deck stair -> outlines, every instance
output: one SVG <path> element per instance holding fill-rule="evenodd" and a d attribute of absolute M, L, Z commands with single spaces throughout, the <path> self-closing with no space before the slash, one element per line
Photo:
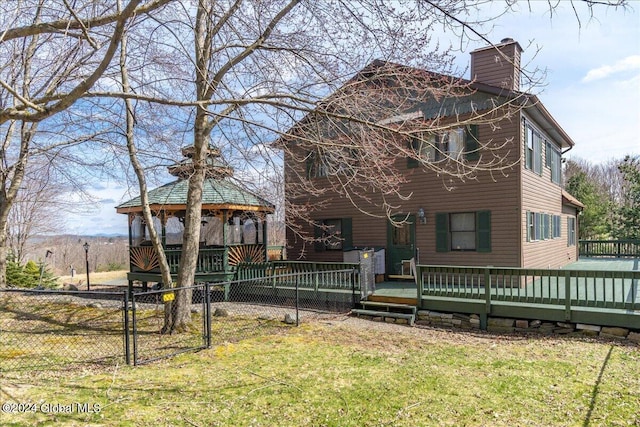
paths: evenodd
<path fill-rule="evenodd" d="M 352 314 L 386 318 L 406 319 L 409 325 L 413 326 L 416 317 L 417 307 L 412 305 L 363 300 L 359 303 L 362 308 L 355 308 L 351 310 Z"/>

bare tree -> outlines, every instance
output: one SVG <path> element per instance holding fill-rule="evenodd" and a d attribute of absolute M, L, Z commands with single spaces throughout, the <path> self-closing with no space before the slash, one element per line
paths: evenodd
<path fill-rule="evenodd" d="M 9 247 L 18 263 L 24 262 L 25 246 L 29 239 L 37 235 L 52 234 L 59 231 L 64 221 L 64 213 L 72 207 L 61 198 L 66 191 L 66 183 L 60 182 L 49 164 L 39 164 L 37 169 L 33 163 L 24 180 L 9 213 L 7 233 Z"/>
<path fill-rule="evenodd" d="M 165 4 L 169 0 L 152 0 L 143 5 L 143 0 L 131 0 L 122 11 L 115 13 L 111 1 L 85 1 L 70 3 L 64 0 L 59 1 L 32 0 L 21 2 L 3 2 L 0 8 L 0 129 L 2 133 L 2 149 L 0 153 L 0 251 L 0 286 L 4 286 L 7 251 L 6 238 L 8 216 L 22 183 L 40 122 L 68 109 L 98 81 L 108 67 L 119 46 L 121 35 L 129 19 L 137 13 L 147 13 Z M 49 148 L 57 146 L 58 142 L 53 142 Z"/>

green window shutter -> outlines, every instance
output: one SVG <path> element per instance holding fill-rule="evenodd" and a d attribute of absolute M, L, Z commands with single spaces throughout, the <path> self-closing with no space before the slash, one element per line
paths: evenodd
<path fill-rule="evenodd" d="M 480 211 L 476 213 L 476 226 L 477 228 L 476 233 L 477 243 L 476 247 L 478 252 L 491 252 L 491 211 Z"/>
<path fill-rule="evenodd" d="M 436 252 L 449 252 L 449 215 L 446 213 L 436 213 L 435 223 L 436 231 Z"/>
<path fill-rule="evenodd" d="M 441 144 L 441 136 L 440 134 L 436 134 L 435 136 L 434 134 L 434 140 L 435 152 L 434 159 L 435 161 L 439 161 L 445 158 L 446 156 L 446 147 L 443 147 L 443 144 Z"/>
<path fill-rule="evenodd" d="M 526 211 L 526 241 L 531 243 L 532 239 L 531 230 L 533 222 L 532 216 L 530 211 Z"/>
<path fill-rule="evenodd" d="M 544 147 L 545 145 L 545 166 L 547 167 L 551 167 L 552 165 L 552 150 L 551 145 L 549 141 L 545 140 Z"/>
<path fill-rule="evenodd" d="M 306 178 L 309 179 L 313 178 L 313 172 L 314 162 L 315 156 L 313 152 L 309 152 L 306 158 Z"/>
<path fill-rule="evenodd" d="M 314 225 L 314 238 L 316 239 L 314 242 L 314 248 L 316 252 L 322 252 L 326 249 L 324 240 L 318 240 L 323 238 L 324 236 L 324 231 L 320 226 L 316 225 Z"/>
<path fill-rule="evenodd" d="M 341 236 L 343 240 L 342 245 L 343 250 L 347 250 L 353 248 L 352 227 L 352 218 L 341 218 Z"/>
<path fill-rule="evenodd" d="M 412 137 L 409 141 L 408 146 L 409 144 L 409 150 L 417 155 L 419 151 L 420 145 L 420 141 L 416 138 Z M 407 157 L 407 168 L 414 168 L 418 167 L 419 162 L 416 158 L 412 157 Z"/>
<path fill-rule="evenodd" d="M 468 160 L 478 160 L 480 156 L 478 149 L 479 149 L 479 142 L 478 125 L 471 124 L 466 127 L 465 132 L 465 158 Z"/>

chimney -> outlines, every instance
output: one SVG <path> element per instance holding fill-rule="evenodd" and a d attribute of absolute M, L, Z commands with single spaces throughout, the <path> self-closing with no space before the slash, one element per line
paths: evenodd
<path fill-rule="evenodd" d="M 520 83 L 520 62 L 522 49 L 519 43 L 510 38 L 504 38 L 499 44 L 477 49 L 471 52 L 471 79 L 478 82 L 515 91 L 519 91 Z"/>

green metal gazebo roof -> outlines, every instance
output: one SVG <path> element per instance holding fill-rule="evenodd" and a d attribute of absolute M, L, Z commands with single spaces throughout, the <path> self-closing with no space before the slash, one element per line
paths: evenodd
<path fill-rule="evenodd" d="M 266 212 L 271 212 L 275 209 L 273 204 L 225 179 L 208 178 L 204 180 L 202 203 L 202 209 L 229 209 L 248 210 Z M 148 192 L 149 203 L 154 210 L 162 209 L 174 211 L 184 209 L 186 204 L 189 180 L 180 179 L 152 190 Z M 141 211 L 141 198 L 138 196 L 128 201 L 123 203 L 116 207 L 117 213 L 125 213 Z"/>

